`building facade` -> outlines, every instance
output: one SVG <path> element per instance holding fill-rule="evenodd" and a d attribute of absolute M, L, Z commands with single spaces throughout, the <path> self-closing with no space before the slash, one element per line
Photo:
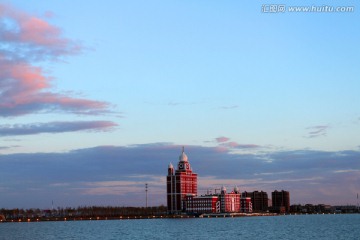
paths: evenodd
<path fill-rule="evenodd" d="M 252 210 L 255 212 L 266 212 L 268 209 L 268 194 L 265 192 L 261 191 L 247 192 L 246 191 L 242 193 L 242 198 L 246 198 L 249 197 L 251 198 L 252 206 Z"/>
<path fill-rule="evenodd" d="M 232 192 L 227 192 L 224 186 L 220 189 L 215 189 L 215 195 L 208 191 L 207 195 L 198 196 L 197 190 L 197 179 L 198 175 L 193 171 L 183 148 L 179 158 L 176 170 L 172 164 L 170 163 L 168 167 L 167 184 L 167 209 L 169 214 L 190 213 L 198 214 L 209 213 L 240 213 L 265 212 L 269 210 L 273 212 L 284 213 L 290 211 L 290 195 L 288 191 L 276 191 L 272 192 L 272 207 L 269 209 L 269 201 L 267 193 L 262 191 L 246 192 L 240 193 L 239 188 L 235 187 Z M 216 190 L 221 190 L 218 194 Z"/>
<path fill-rule="evenodd" d="M 185 153 L 183 148 L 181 155 L 179 156 L 179 160 L 176 171 L 171 163 L 170 163 L 168 167 L 167 184 L 167 200 L 168 212 L 174 214 L 172 213 L 177 213 L 185 211 L 186 207 L 186 196 L 197 196 L 197 174 L 192 171 L 191 166 Z"/>
<path fill-rule="evenodd" d="M 233 189 L 235 190 L 229 193 L 226 192 L 226 188 L 223 186 L 221 189 L 221 194 L 219 195 L 220 201 L 221 210 L 219 211 L 227 213 L 240 212 L 240 201 L 241 195 L 238 188 L 236 187 Z"/>
<path fill-rule="evenodd" d="M 186 199 L 186 212 L 191 213 L 199 214 L 206 213 L 220 213 L 220 203 L 218 195 L 193 196 L 189 195 Z"/>
<path fill-rule="evenodd" d="M 250 197 L 241 197 L 240 202 L 240 212 L 245 213 L 251 213 L 253 212 L 252 208 L 252 204 L 251 199 Z"/>
<path fill-rule="evenodd" d="M 280 191 L 274 190 L 276 191 L 272 192 L 272 206 L 271 210 L 274 212 L 283 213 L 288 213 L 290 210 L 290 193 L 287 191 L 283 191 L 285 190 Z"/>
<path fill-rule="evenodd" d="M 227 193 L 225 187 L 221 187 L 221 194 L 211 194 L 200 196 L 187 195 L 186 200 L 186 207 L 185 211 L 188 213 L 202 214 L 205 213 L 231 213 L 240 212 L 241 205 L 240 200 L 241 195 L 237 187 L 234 188 L 234 191 Z"/>

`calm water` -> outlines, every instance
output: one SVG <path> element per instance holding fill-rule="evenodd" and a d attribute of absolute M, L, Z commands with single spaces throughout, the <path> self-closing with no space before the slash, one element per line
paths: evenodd
<path fill-rule="evenodd" d="M 290 239 L 294 240 L 301 239 L 360 239 L 360 214 L 354 215 L 304 215 L 290 216 L 268 217 L 223 218 L 185 219 L 155 219 L 133 220 L 86 221 L 51 222 L 17 223 L 4 223 L 0 224 L 0 239 L 79 239 L 83 240 L 88 239 L 207 239 Z"/>

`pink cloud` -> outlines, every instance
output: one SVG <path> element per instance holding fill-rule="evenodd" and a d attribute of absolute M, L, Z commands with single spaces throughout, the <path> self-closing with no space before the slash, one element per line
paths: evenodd
<path fill-rule="evenodd" d="M 217 152 L 226 152 L 230 150 L 235 148 L 238 149 L 249 149 L 258 148 L 261 146 L 254 144 L 240 144 L 234 141 L 230 141 L 229 142 L 230 138 L 224 137 L 219 137 L 214 139 L 217 141 L 215 142 L 219 143 L 219 146 L 217 146 Z"/>
<path fill-rule="evenodd" d="M 219 137 L 215 139 L 217 141 L 215 142 L 221 143 L 226 142 L 230 140 L 230 138 L 224 137 Z"/>
<path fill-rule="evenodd" d="M 229 143 L 224 143 L 223 145 L 228 147 L 230 148 L 245 149 L 258 148 L 261 146 L 254 144 L 240 144 L 236 142 L 227 142 Z"/>
<path fill-rule="evenodd" d="M 235 142 L 229 142 L 225 144 L 225 145 L 229 147 L 234 148 L 238 146 L 239 146 L 239 144 Z"/>
<path fill-rule="evenodd" d="M 226 147 L 221 146 L 217 146 L 216 148 L 215 146 L 215 151 L 218 153 L 224 153 L 229 151 L 230 150 Z"/>
<path fill-rule="evenodd" d="M 35 17 L 29 17 L 22 19 L 24 21 L 19 21 L 20 30 L 18 35 L 19 41 L 32 43 L 40 45 L 45 45 L 49 46 L 56 45 L 66 44 L 66 40 L 59 38 L 59 33 L 60 33 L 59 29 L 52 26 L 43 20 Z"/>
<path fill-rule="evenodd" d="M 3 43 L 0 47 L 0 116 L 16 116 L 34 113 L 54 111 L 62 111 L 79 114 L 98 114 L 108 112 L 109 104 L 104 102 L 74 97 L 63 94 L 55 93 L 51 91 L 51 83 L 52 77 L 45 75 L 42 67 L 33 65 L 35 60 L 54 60 L 67 55 L 78 53 L 81 47 L 73 41 L 62 37 L 60 29 L 41 19 L 15 9 L 7 5 L 0 4 L 0 41 Z"/>
<path fill-rule="evenodd" d="M 50 24 L 44 20 L 35 16 L 32 16 L 27 13 L 21 11 L 14 8 L 9 5 L 0 4 L 0 20 L 3 24 L 0 24 L 0 38 L 2 42 L 9 44 L 13 46 L 17 46 L 16 52 L 11 52 L 13 58 L 22 58 L 25 54 L 27 58 L 31 57 L 32 59 L 55 58 L 80 52 L 81 47 L 79 44 L 71 40 L 61 36 L 61 30 L 57 27 Z"/>
<path fill-rule="evenodd" d="M 30 135 L 44 133 L 61 133 L 65 132 L 86 131 L 92 130 L 99 131 L 106 131 L 111 129 L 117 126 L 117 124 L 113 122 L 107 121 L 77 121 L 73 122 L 60 122 L 38 123 L 26 124 L 4 125 L 0 125 L 0 136 L 9 136 L 26 135 Z"/>
<path fill-rule="evenodd" d="M 0 116 L 15 116 L 44 111 L 52 111 L 57 110 L 71 112 L 78 114 L 97 114 L 106 112 L 108 108 L 108 104 L 104 102 L 78 98 L 76 98 L 57 93 L 49 92 L 51 78 L 44 75 L 41 68 L 32 66 L 25 62 L 15 62 L 6 60 L 0 56 Z"/>

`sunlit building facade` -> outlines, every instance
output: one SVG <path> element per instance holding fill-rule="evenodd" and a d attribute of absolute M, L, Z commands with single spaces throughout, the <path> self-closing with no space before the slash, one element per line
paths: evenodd
<path fill-rule="evenodd" d="M 220 194 L 209 194 L 201 196 L 193 196 L 189 195 L 186 199 L 186 212 L 191 213 L 195 213 L 199 214 L 206 213 L 231 213 L 240 212 L 241 205 L 240 204 L 240 199 L 241 195 L 239 190 L 236 186 L 233 191 L 229 193 L 226 192 L 226 188 L 223 186 Z"/>
<path fill-rule="evenodd" d="M 234 189 L 235 190 L 227 194 L 226 188 L 223 186 L 221 189 L 221 194 L 219 195 L 221 206 L 221 212 L 230 213 L 236 212 L 240 212 L 240 201 L 241 195 L 239 190 L 236 186 Z"/>
<path fill-rule="evenodd" d="M 219 197 L 216 195 L 195 196 L 192 196 L 188 195 L 186 201 L 186 212 L 199 214 L 206 213 L 219 213 L 220 211 L 220 204 Z"/>
<path fill-rule="evenodd" d="M 167 202 L 168 212 L 173 214 L 174 213 L 184 212 L 186 208 L 186 196 L 197 196 L 197 174 L 192 171 L 191 166 L 185 153 L 183 148 L 181 155 L 179 156 L 179 160 L 176 171 L 171 163 L 170 163 L 168 167 L 167 184 Z"/>
<path fill-rule="evenodd" d="M 168 167 L 167 184 L 167 209 L 169 214 L 190 213 L 196 214 L 211 213 L 241 213 L 264 212 L 268 211 L 268 201 L 269 201 L 267 193 L 262 191 L 246 192 L 240 193 L 239 187 L 235 187 L 232 191 L 228 192 L 224 186 L 220 189 L 215 189 L 215 194 L 209 193 L 209 192 L 205 195 L 198 196 L 197 189 L 198 191 L 197 179 L 198 175 L 193 171 L 183 148 L 182 152 L 180 155 L 176 170 L 175 170 L 173 165 L 170 163 Z M 289 212 L 290 208 L 290 201 L 289 192 L 285 191 L 274 191 L 272 195 L 273 208 L 270 210 L 283 211 Z M 220 192 L 216 192 L 216 190 L 220 190 Z"/>

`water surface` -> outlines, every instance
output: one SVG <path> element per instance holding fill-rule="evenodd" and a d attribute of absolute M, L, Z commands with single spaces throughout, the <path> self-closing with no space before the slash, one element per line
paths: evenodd
<path fill-rule="evenodd" d="M 346 215 L 306 215 L 263 217 L 212 218 L 155 219 L 122 220 L 94 221 L 41 222 L 29 222 L 4 223 L 0 224 L 0 239 L 50 239 L 119 239 L 202 239 L 206 240 L 215 239 L 290 239 L 294 240 L 303 239 L 360 239 L 360 214 L 350 214 Z"/>

